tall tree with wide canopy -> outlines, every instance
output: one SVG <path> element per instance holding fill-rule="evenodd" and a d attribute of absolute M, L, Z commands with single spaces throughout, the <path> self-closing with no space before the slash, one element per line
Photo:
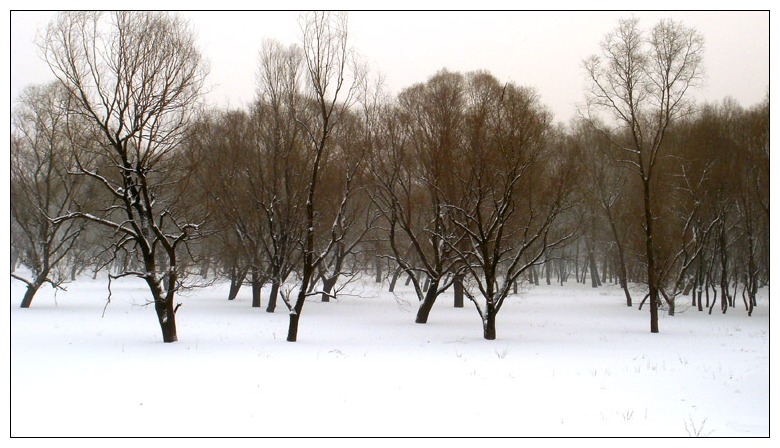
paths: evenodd
<path fill-rule="evenodd" d="M 164 342 L 176 342 L 174 297 L 181 284 L 182 267 L 177 262 L 180 248 L 198 232 L 201 220 L 195 221 L 176 205 L 187 189 L 188 176 L 170 162 L 189 127 L 198 103 L 207 71 L 200 52 L 195 44 L 195 36 L 186 22 L 178 16 L 156 12 L 66 12 L 58 15 L 50 24 L 38 44 L 48 65 L 71 99 L 70 114 L 75 114 L 91 124 L 94 142 L 90 161 L 77 157 L 76 175 L 83 176 L 101 187 L 110 197 L 109 201 L 93 210 L 75 209 L 55 218 L 54 223 L 76 218 L 113 229 L 117 238 L 112 242 L 115 255 L 124 252 L 131 255 L 142 268 L 128 268 L 118 276 L 135 276 L 144 280 L 149 288 Z"/>

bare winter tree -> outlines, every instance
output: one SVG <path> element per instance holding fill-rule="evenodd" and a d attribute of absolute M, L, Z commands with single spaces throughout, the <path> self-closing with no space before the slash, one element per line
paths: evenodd
<path fill-rule="evenodd" d="M 18 234 L 14 244 L 18 260 L 30 270 L 30 278 L 12 272 L 12 277 L 24 283 L 28 287 L 21 303 L 21 308 L 28 308 L 40 287 L 46 282 L 58 289 L 69 278 L 62 270 L 64 264 L 72 253 L 84 224 L 76 221 L 61 221 L 53 222 L 48 218 L 63 214 L 80 202 L 84 202 L 86 189 L 83 183 L 67 173 L 75 167 L 75 154 L 69 146 L 67 115 L 68 103 L 68 93 L 57 83 L 48 85 L 32 86 L 25 89 L 20 98 L 20 105 L 14 112 L 11 146 L 11 202 L 12 232 Z"/>
<path fill-rule="evenodd" d="M 481 296 L 477 297 L 466 289 L 467 295 L 474 304 L 482 321 L 484 339 L 496 339 L 496 317 L 518 278 L 538 263 L 544 254 L 573 236 L 573 230 L 554 228 L 555 219 L 569 206 L 569 195 L 576 180 L 576 167 L 571 156 L 550 153 L 545 140 L 550 129 L 549 116 L 540 105 L 536 95 L 532 90 L 509 83 L 502 86 L 490 73 L 478 72 L 468 74 L 468 82 L 465 121 L 467 132 L 461 181 L 464 186 L 462 200 L 448 204 L 448 217 L 466 237 L 466 245 L 452 244 L 450 239 L 444 238 L 466 267 Z"/>
<path fill-rule="evenodd" d="M 384 218 L 392 259 L 409 277 L 419 301 L 415 323 L 427 323 L 432 308 L 438 296 L 452 285 L 457 273 L 458 260 L 444 239 L 457 239 L 446 216 L 450 198 L 455 197 L 456 179 L 454 174 L 460 167 L 458 156 L 462 146 L 463 99 L 464 79 L 461 74 L 442 70 L 423 83 L 404 89 L 398 97 L 397 107 L 384 109 L 383 126 L 377 131 L 378 145 L 372 164 L 376 185 L 373 198 Z"/>
<path fill-rule="evenodd" d="M 301 205 L 307 188 L 301 174 L 307 165 L 306 143 L 301 126 L 295 120 L 304 113 L 306 106 L 302 92 L 303 52 L 297 44 L 286 47 L 273 40 L 265 40 L 260 52 L 260 65 L 257 79 L 258 85 L 258 97 L 254 112 L 254 119 L 258 134 L 257 163 L 253 164 L 254 170 L 252 184 L 256 192 L 254 196 L 258 209 L 263 212 L 259 220 L 263 230 L 258 240 L 269 266 L 268 271 L 271 283 L 267 312 L 274 312 L 280 288 L 299 263 L 301 255 L 299 244 L 304 228 L 303 209 Z"/>
<path fill-rule="evenodd" d="M 610 122 L 616 123 L 617 133 L 602 129 L 615 145 L 625 151 L 621 161 L 641 179 L 644 212 L 643 218 L 647 280 L 650 303 L 650 325 L 652 333 L 658 333 L 659 274 L 656 259 L 655 225 L 657 201 L 662 200 L 654 196 L 659 173 L 656 166 L 663 153 L 666 134 L 672 124 L 692 110 L 686 93 L 702 80 L 702 66 L 703 38 L 697 31 L 673 20 L 661 20 L 647 34 L 640 30 L 637 18 L 620 20 L 618 27 L 606 36 L 601 45 L 601 55 L 588 58 L 584 63 L 589 85 L 587 96 L 587 113 L 593 125 L 597 126 L 596 115 L 600 110 L 609 113 Z"/>
<path fill-rule="evenodd" d="M 305 173 L 307 181 L 304 232 L 302 244 L 301 279 L 295 302 L 283 296 L 290 313 L 290 320 L 287 341 L 293 342 L 297 341 L 298 325 L 310 285 L 318 268 L 330 251 L 345 235 L 338 233 L 338 226 L 352 193 L 352 179 L 361 160 L 353 160 L 345 170 L 341 200 L 337 208 L 336 217 L 330 226 L 331 232 L 323 250 L 315 252 L 315 237 L 324 224 L 315 213 L 322 167 L 333 149 L 329 138 L 356 99 L 364 74 L 355 62 L 355 55 L 348 45 L 348 23 L 346 13 L 312 12 L 300 17 L 305 65 L 306 93 L 316 107 L 317 113 L 311 120 L 296 119 L 304 131 L 311 161 L 309 172 Z"/>
<path fill-rule="evenodd" d="M 117 239 L 113 241 L 114 253 L 126 252 L 136 259 L 143 268 L 125 270 L 117 276 L 135 276 L 144 280 L 149 287 L 164 342 L 176 342 L 174 296 L 180 285 L 181 266 L 177 262 L 180 248 L 198 232 L 199 224 L 177 214 L 176 201 L 187 191 L 182 185 L 188 177 L 169 162 L 190 125 L 195 106 L 199 100 L 206 70 L 189 26 L 180 17 L 156 12 L 69 12 L 60 14 L 49 25 L 45 34 L 38 42 L 47 64 L 71 98 L 71 112 L 92 124 L 95 148 L 89 163 L 81 157 L 76 159 L 76 174 L 101 186 L 112 200 L 93 211 L 75 209 L 54 218 L 54 224 L 77 218 L 114 230 Z"/>

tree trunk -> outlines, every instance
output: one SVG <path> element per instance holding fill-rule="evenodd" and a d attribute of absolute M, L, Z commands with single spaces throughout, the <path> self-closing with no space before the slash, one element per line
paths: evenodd
<path fill-rule="evenodd" d="M 175 321 L 175 315 L 172 297 L 172 293 L 170 300 L 165 300 L 162 302 L 156 302 L 155 307 L 157 312 L 158 320 L 160 324 L 163 336 L 163 342 L 166 343 L 176 342 L 178 340 Z"/>
<path fill-rule="evenodd" d="M 231 301 L 235 299 L 236 298 L 241 286 L 242 282 L 231 279 L 231 283 L 229 289 L 228 300 Z"/>
<path fill-rule="evenodd" d="M 279 282 L 275 280 L 272 280 L 272 284 L 267 308 L 266 307 L 266 312 L 270 313 L 274 313 L 276 307 L 278 295 L 279 287 Z"/>
<path fill-rule="evenodd" d="M 20 306 L 22 308 L 29 308 L 34 297 L 41 285 L 40 283 L 36 282 L 28 285 L 27 284 L 27 288 Z"/>
<path fill-rule="evenodd" d="M 437 297 L 438 280 L 432 281 L 428 290 L 424 298 L 419 307 L 415 322 L 421 324 L 427 323 L 428 317 L 434 303 Z"/>
<path fill-rule="evenodd" d="M 22 308 L 29 308 L 34 297 L 37 292 L 44 283 L 50 272 L 50 268 L 47 263 L 42 272 L 38 274 L 34 281 L 27 285 L 26 291 L 20 306 Z"/>
<path fill-rule="evenodd" d="M 576 282 L 579 282 L 579 247 L 580 243 L 579 238 L 576 243 L 575 250 L 575 256 L 574 260 L 575 270 L 575 278 Z"/>
<path fill-rule="evenodd" d="M 375 278 L 375 283 L 381 283 L 382 279 L 382 272 L 381 259 L 377 257 L 376 259 L 375 257 L 375 271 L 376 269 Z"/>
<path fill-rule="evenodd" d="M 655 254 L 653 236 L 653 225 L 654 217 L 651 210 L 651 203 L 650 182 L 649 178 L 643 178 L 644 219 L 645 237 L 645 246 L 647 262 L 647 279 L 649 291 L 650 307 L 650 321 L 651 333 L 659 333 L 658 322 L 658 297 L 659 293 L 656 275 L 657 275 L 655 263 Z"/>
<path fill-rule="evenodd" d="M 697 296 L 697 310 L 701 312 L 702 310 L 703 312 L 702 299 L 702 283 L 697 284 L 697 291 L 693 292 L 695 293 L 693 294 Z M 700 281 L 701 283 L 701 278 Z"/>
<path fill-rule="evenodd" d="M 299 319 L 300 315 L 295 312 L 290 312 L 289 317 L 290 317 L 288 331 L 287 342 L 297 342 L 297 335 Z"/>
<path fill-rule="evenodd" d="M 717 290 L 713 284 L 713 298 L 711 304 L 709 305 L 708 314 L 712 314 L 713 309 L 717 301 Z M 709 291 L 709 287 L 708 286 L 707 291 Z"/>
<path fill-rule="evenodd" d="M 306 260 L 304 262 L 301 284 L 295 304 L 290 311 L 290 319 L 287 340 L 289 342 L 296 342 L 300 315 L 301 315 L 307 293 L 306 290 L 311 279 L 314 266 L 312 266 L 310 261 Z M 305 253 L 304 258 L 308 257 Z"/>
<path fill-rule="evenodd" d="M 167 277 L 167 292 L 163 292 L 161 283 L 157 281 L 156 276 L 151 275 L 146 278 L 147 283 L 150 288 L 154 302 L 156 314 L 161 328 L 164 343 L 169 343 L 178 341 L 175 320 L 174 297 L 174 290 L 171 286 L 175 284 L 177 274 L 173 273 Z"/>
<path fill-rule="evenodd" d="M 552 262 L 548 259 L 546 259 L 544 265 L 545 270 L 546 282 L 547 285 L 551 285 L 551 272 Z"/>
<path fill-rule="evenodd" d="M 582 274 L 581 278 L 578 278 L 577 282 L 580 283 L 585 284 L 586 282 L 586 277 L 588 273 L 588 271 L 589 261 L 587 260 L 583 263 L 582 270 Z"/>
<path fill-rule="evenodd" d="M 728 273 L 727 269 L 728 265 L 727 247 L 726 243 L 725 224 L 721 223 L 719 235 L 721 270 L 720 284 L 721 292 L 721 309 L 723 314 L 725 314 L 730 300 L 728 296 L 729 295 L 728 278 Z"/>
<path fill-rule="evenodd" d="M 262 281 L 260 277 L 260 273 L 258 268 L 253 266 L 252 269 L 252 277 L 251 281 L 252 291 L 252 307 L 261 307 L 261 297 Z"/>
<path fill-rule="evenodd" d="M 389 287 L 389 292 L 393 292 L 398 278 L 402 272 L 402 270 L 400 266 L 395 270 L 395 271 L 391 279 Z"/>
<path fill-rule="evenodd" d="M 484 339 L 489 340 L 496 340 L 496 312 L 490 307 L 487 308 L 485 318 L 483 321 L 483 333 Z"/>
<path fill-rule="evenodd" d="M 454 299 L 454 308 L 464 308 L 464 295 L 463 290 L 462 275 L 459 274 L 455 276 L 453 283 Z"/>
<path fill-rule="evenodd" d="M 230 270 L 230 286 L 229 291 L 228 300 L 234 300 L 237 296 L 240 289 L 243 284 L 244 279 L 249 268 L 240 269 L 234 266 Z"/>
<path fill-rule="evenodd" d="M 588 255 L 590 267 L 591 278 L 592 288 L 596 288 L 601 285 L 600 279 L 594 254 L 591 248 Z"/>

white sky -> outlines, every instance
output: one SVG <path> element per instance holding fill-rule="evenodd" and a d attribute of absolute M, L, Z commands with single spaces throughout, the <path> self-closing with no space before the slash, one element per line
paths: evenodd
<path fill-rule="evenodd" d="M 394 94 L 416 82 L 422 82 L 442 67 L 463 72 L 478 69 L 488 70 L 502 81 L 511 81 L 536 88 L 542 100 L 555 115 L 555 120 L 566 122 L 575 115 L 575 105 L 583 101 L 584 74 L 581 61 L 598 50 L 603 37 L 616 26 L 619 18 L 636 15 L 645 30 L 662 18 L 671 17 L 699 30 L 705 38 L 705 86 L 694 93 L 698 100 L 718 101 L 729 95 L 746 107 L 763 100 L 769 86 L 769 12 L 761 12 L 444 12 L 434 12 L 351 12 L 349 16 L 351 43 L 375 71 L 383 74 L 389 91 Z M 297 12 L 181 12 L 190 19 L 199 37 L 199 44 L 210 64 L 208 101 L 215 105 L 244 106 L 254 97 L 258 49 L 265 36 L 285 43 L 298 42 Z M 23 86 L 53 79 L 48 69 L 40 59 L 32 42 L 36 34 L 54 15 L 50 12 L 12 12 L 10 16 L 11 56 L 11 99 L 15 100 Z"/>

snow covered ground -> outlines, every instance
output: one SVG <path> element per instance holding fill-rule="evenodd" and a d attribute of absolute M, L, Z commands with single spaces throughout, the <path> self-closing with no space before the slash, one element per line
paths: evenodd
<path fill-rule="evenodd" d="M 613 285 L 595 289 L 582 285 L 526 287 L 522 295 L 509 298 L 497 319 L 497 341 L 484 341 L 477 313 L 469 302 L 464 309 L 454 309 L 449 291 L 434 306 L 428 325 L 414 324 L 416 301 L 410 288 L 399 285 L 396 297 L 368 279 L 332 303 L 307 302 L 301 320 L 298 343 L 285 342 L 288 319 L 283 303 L 274 315 L 252 307 L 247 286 L 233 303 L 226 300 L 227 284 L 187 292 L 177 316 L 179 343 L 164 344 L 143 283 L 137 280 L 114 281 L 112 301 L 104 313 L 106 281 L 81 279 L 62 293 L 43 288 L 29 310 L 18 309 L 24 287 L 14 280 L 10 293 L 11 355 L 11 436 L 684 436 L 769 436 L 769 324 L 768 289 L 762 289 L 755 314 L 748 318 L 740 301 L 727 315 L 699 313 L 681 299 L 677 316 L 660 315 L 660 334 L 649 334 L 649 312 L 625 307 L 621 290 Z"/>

